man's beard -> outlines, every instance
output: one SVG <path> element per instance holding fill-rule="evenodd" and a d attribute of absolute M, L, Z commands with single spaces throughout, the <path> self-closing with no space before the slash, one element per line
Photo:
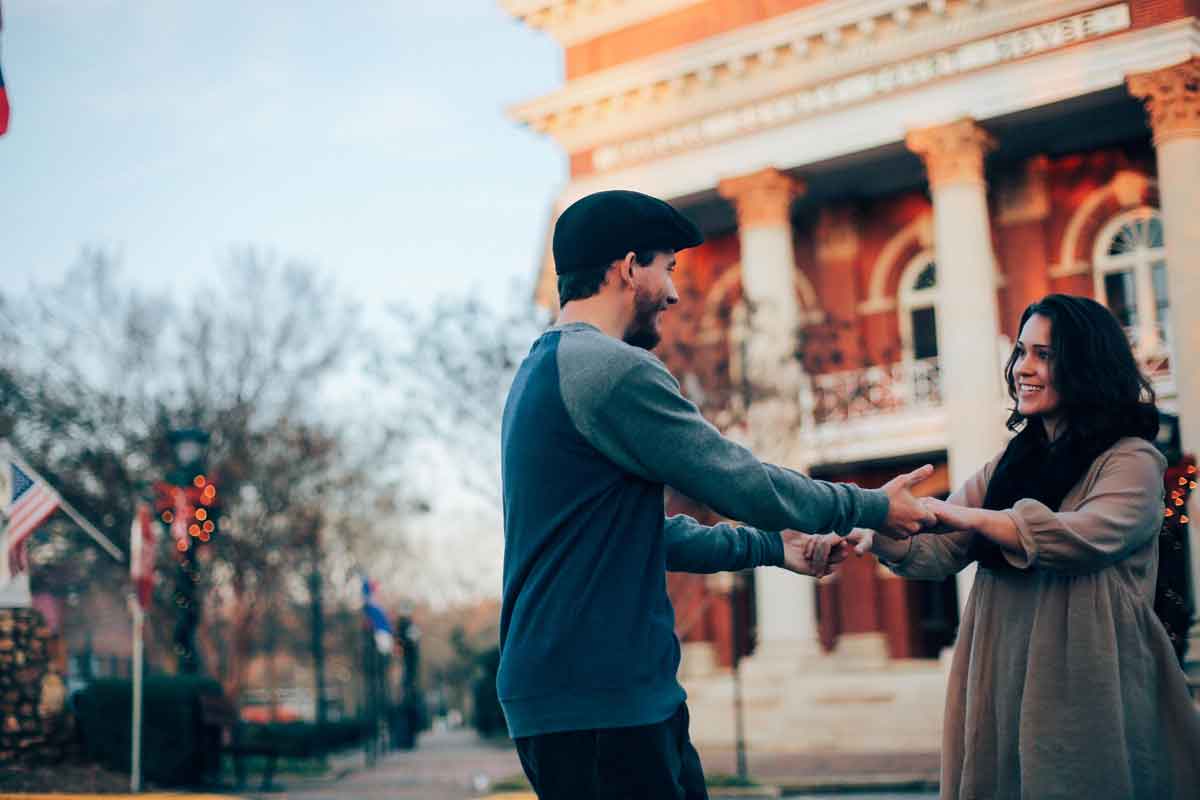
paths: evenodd
<path fill-rule="evenodd" d="M 661 340 L 661 335 L 656 326 L 657 315 L 663 310 L 664 304 L 661 297 L 654 297 L 639 290 L 635 295 L 635 317 L 623 335 L 623 341 L 630 345 L 651 351 Z"/>

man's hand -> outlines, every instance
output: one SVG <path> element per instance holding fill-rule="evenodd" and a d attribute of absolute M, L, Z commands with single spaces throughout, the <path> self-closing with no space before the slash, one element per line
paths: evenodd
<path fill-rule="evenodd" d="M 845 560 L 850 549 L 838 534 L 812 535 L 793 530 L 783 530 L 781 534 L 784 550 L 784 567 L 796 573 L 820 578 L 830 574 L 835 566 Z"/>
<path fill-rule="evenodd" d="M 859 557 L 872 553 L 884 560 L 891 562 L 899 562 L 907 555 L 911 544 L 911 540 L 893 540 L 880 536 L 874 531 L 868 529 L 856 528 L 845 537 L 846 547 L 851 548 Z"/>
<path fill-rule="evenodd" d="M 937 516 L 911 493 L 912 487 L 929 477 L 933 471 L 932 465 L 927 464 L 913 471 L 896 477 L 882 487 L 889 499 L 889 507 L 885 525 L 877 531 L 882 535 L 894 539 L 904 539 L 919 532 L 924 528 L 936 524 Z"/>

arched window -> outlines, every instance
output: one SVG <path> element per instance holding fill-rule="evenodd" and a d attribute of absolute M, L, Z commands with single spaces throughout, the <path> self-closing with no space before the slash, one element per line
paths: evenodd
<path fill-rule="evenodd" d="M 922 360 L 938 357 L 936 310 L 938 296 L 936 264 L 933 251 L 927 250 L 918 254 L 910 261 L 901 274 L 898 296 L 898 311 L 903 355 L 906 360 Z"/>
<path fill-rule="evenodd" d="M 1096 298 L 1107 305 L 1120 322 L 1138 353 L 1144 357 L 1151 356 L 1163 351 L 1169 343 L 1169 301 L 1166 282 L 1166 260 L 1161 217 L 1157 209 L 1142 207 L 1118 215 L 1102 228 L 1097 236 L 1093 258 L 1093 269 Z"/>

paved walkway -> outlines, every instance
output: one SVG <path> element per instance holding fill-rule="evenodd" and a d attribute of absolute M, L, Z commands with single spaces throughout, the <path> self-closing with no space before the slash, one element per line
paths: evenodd
<path fill-rule="evenodd" d="M 342 798 L 374 800 L 477 800 L 498 782 L 521 775 L 520 763 L 512 747 L 504 743 L 493 744 L 481 741 L 469 730 L 423 734 L 417 751 L 390 753 L 367 769 L 363 753 L 350 753 L 334 759 L 330 777 L 319 778 L 279 777 L 283 792 L 242 794 L 262 800 L 338 800 Z M 928 781 L 936 780 L 938 763 L 936 753 L 915 756 L 877 755 L 796 755 L 750 753 L 749 771 L 756 780 L 791 787 L 797 797 L 819 797 L 821 792 L 858 786 L 867 789 L 882 782 L 908 786 L 917 791 L 888 797 L 923 798 L 937 796 L 928 792 Z M 706 771 L 711 775 L 736 772 L 736 754 L 730 749 L 701 752 Z M 879 800 L 884 796 L 872 793 L 871 797 Z"/>
<path fill-rule="evenodd" d="M 362 753 L 335 758 L 332 764 L 334 777 L 314 779 L 279 777 L 284 791 L 263 794 L 243 792 L 243 796 L 271 800 L 294 798 L 298 800 L 340 800 L 347 798 L 364 800 L 473 800 L 498 781 L 520 775 L 521 767 L 514 749 L 508 745 L 483 743 L 471 730 L 426 733 L 421 737 L 418 749 L 408 752 L 394 752 L 380 758 L 373 767 L 367 768 Z"/>

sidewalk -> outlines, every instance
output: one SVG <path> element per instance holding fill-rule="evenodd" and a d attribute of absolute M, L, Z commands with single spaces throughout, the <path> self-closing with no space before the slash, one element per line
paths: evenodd
<path fill-rule="evenodd" d="M 521 767 L 514 749 L 506 743 L 494 744 L 482 741 L 470 729 L 423 734 L 415 751 L 390 753 L 380 758 L 373 767 L 367 768 L 363 753 L 348 753 L 332 760 L 329 776 L 319 778 L 292 778 L 282 774 L 277 781 L 284 791 L 265 793 L 252 790 L 242 792 L 240 796 L 257 800 L 334 800 L 339 797 L 360 800 L 472 800 L 485 794 L 495 783 L 521 774 Z"/>
<path fill-rule="evenodd" d="M 241 792 L 243 797 L 259 800 L 333 800 L 338 797 L 369 800 L 473 800 L 488 795 L 497 782 L 521 776 L 521 767 L 513 747 L 481 741 L 469 729 L 423 735 L 417 750 L 389 754 L 367 769 L 362 753 L 349 753 L 333 761 L 329 775 L 321 778 L 278 778 L 283 791 L 263 793 L 252 790 Z M 936 752 L 916 756 L 827 754 L 817 755 L 750 753 L 748 758 L 750 775 L 756 782 L 781 786 L 785 794 L 891 790 L 900 794 L 936 789 L 938 758 Z M 708 749 L 700 752 L 707 775 L 736 774 L 736 758 L 733 749 Z"/>
<path fill-rule="evenodd" d="M 747 755 L 748 773 L 756 782 L 780 786 L 787 792 L 838 792 L 853 789 L 887 789 L 903 791 L 936 791 L 939 778 L 940 762 L 939 753 L 897 754 L 893 753 L 867 754 L 834 753 L 812 754 L 763 753 L 750 751 Z M 699 751 L 706 775 L 736 774 L 736 751 L 732 748 L 706 748 Z"/>

